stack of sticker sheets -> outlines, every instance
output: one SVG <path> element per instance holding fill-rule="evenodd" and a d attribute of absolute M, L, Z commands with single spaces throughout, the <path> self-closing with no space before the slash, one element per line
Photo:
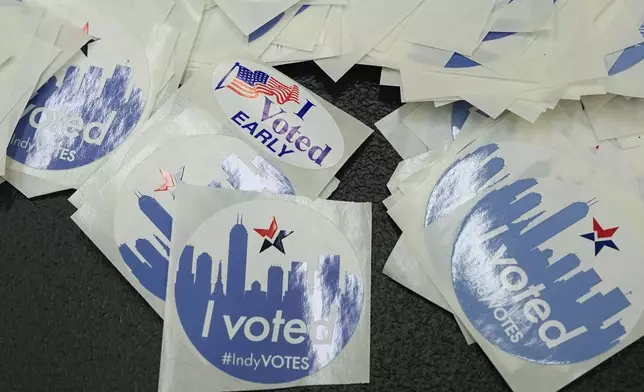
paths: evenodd
<path fill-rule="evenodd" d="M 1 156 L 0 173 L 26 196 L 32 197 L 81 186 L 114 155 L 122 154 L 144 131 L 147 120 L 160 120 L 164 114 L 153 117 L 171 95 L 195 73 L 218 66 L 222 58 L 240 57 L 271 65 L 313 60 L 335 81 L 358 63 L 382 67 L 382 85 L 399 85 L 403 102 L 411 102 L 400 112 L 409 131 L 390 129 L 405 134 L 391 142 L 407 146 L 404 157 L 439 148 L 452 139 L 458 130 L 425 125 L 437 117 L 452 123 L 452 113 L 472 113 L 484 123 L 510 112 L 532 123 L 558 106 L 581 102 L 598 141 L 615 140 L 622 149 L 639 147 L 642 140 L 637 124 L 644 92 L 641 88 L 644 70 L 643 29 L 644 3 L 636 0 L 597 0 L 589 4 L 582 0 L 462 0 L 447 2 L 432 0 L 377 1 L 355 0 L 166 0 L 156 1 L 48 0 L 2 1 L 7 30 L 17 23 L 22 36 L 4 43 L 0 71 L 9 92 L 1 102 L 6 152 Z M 47 59 L 30 61 L 30 52 L 46 58 L 47 50 L 33 50 L 21 40 L 32 38 L 38 44 L 48 41 L 54 52 Z M 31 67 L 18 78 L 11 77 L 25 60 Z M 251 88 L 264 80 L 246 79 Z M 98 105 L 105 110 L 91 110 Z"/>
<path fill-rule="evenodd" d="M 186 78 L 194 71 L 212 64 L 217 52 L 223 49 L 243 52 L 258 58 L 267 64 L 276 65 L 337 57 L 353 51 L 353 42 L 347 17 L 351 4 L 354 0 L 280 0 L 273 1 L 258 0 L 212 0 L 207 6 L 195 45 L 190 56 Z"/>
<path fill-rule="evenodd" d="M 13 40 L 2 40 L 0 82 L 8 93 L 2 93 L 3 139 L 7 148 L 4 178 L 28 197 L 77 188 L 70 201 L 78 210 L 71 218 L 165 322 L 159 390 L 224 391 L 279 388 L 303 385 L 362 383 L 369 382 L 370 312 L 371 204 L 326 200 L 339 184 L 335 175 L 373 130 L 245 51 L 220 49 L 209 54 L 209 65 L 199 68 L 179 87 L 201 24 L 211 4 L 200 0 L 155 1 L 44 0 L 36 2 L 1 2 L 0 25 Z"/>
<path fill-rule="evenodd" d="M 584 96 L 609 94 L 644 98 L 644 89 L 639 82 L 644 74 L 644 49 L 639 46 L 643 41 L 644 3 L 638 0 L 400 0 L 307 0 L 299 1 L 216 0 L 206 12 L 199 36 L 189 62 L 189 69 L 197 69 L 212 62 L 213 49 L 229 46 L 240 48 L 272 65 L 314 60 L 324 72 L 336 82 L 357 63 L 382 67 L 381 85 L 399 86 L 402 102 L 431 102 L 438 107 L 463 99 L 495 119 L 506 110 L 532 122 L 563 100 L 578 100 Z"/>
<path fill-rule="evenodd" d="M 387 185 L 393 195 L 384 202 L 403 234 L 386 265 L 385 273 L 453 314 L 467 342 L 479 344 L 515 391 L 550 391 L 559 389 L 644 335 L 643 247 L 644 227 L 644 131 L 639 126 L 644 107 L 643 3 L 637 0 L 139 0 L 0 0 L 0 146 L 0 175 L 29 198 L 75 188 L 70 201 L 78 210 L 71 218 L 165 322 L 160 381 L 160 391 L 225 391 L 368 382 L 370 345 L 371 205 L 327 200 L 340 182 L 335 176 L 371 133 L 371 129 L 270 66 L 313 60 L 336 82 L 357 63 L 383 67 L 382 84 L 399 86 L 405 105 L 375 124 L 404 159 Z"/>
<path fill-rule="evenodd" d="M 478 343 L 514 391 L 552 391 L 560 389 L 644 335 L 644 301 L 641 239 L 644 233 L 643 151 L 637 147 L 623 149 L 615 139 L 599 141 L 592 126 L 593 111 L 584 111 L 580 103 L 571 101 L 545 113 L 533 124 L 509 113 L 494 121 L 461 102 L 450 113 L 436 112 L 423 118 L 425 128 L 445 136 L 439 140 L 412 133 L 418 105 L 406 105 L 376 124 L 405 158 L 387 184 L 392 194 L 384 203 L 403 233 L 387 262 L 384 273 L 454 315 L 468 343 Z M 606 111 L 615 97 L 603 105 Z"/>
<path fill-rule="evenodd" d="M 325 201 L 338 184 L 335 174 L 371 133 L 370 129 L 279 72 L 252 59 L 223 57 L 212 67 L 197 72 L 160 107 L 139 133 L 131 137 L 69 199 L 79 210 L 71 217 L 164 321 L 164 329 L 159 390 L 222 391 L 280 388 L 303 385 L 361 383 L 369 382 L 371 204 Z M 251 79 L 262 79 L 268 88 L 251 91 L 247 85 Z"/>
<path fill-rule="evenodd" d="M 140 10 L 129 1 L 70 1 L 42 0 L 24 2 L 5 2 L 2 15 L 23 28 L 25 24 L 4 9 L 27 16 L 39 11 L 46 16 L 34 22 L 36 37 L 40 34 L 64 49 L 46 71 L 34 78 L 19 74 L 32 84 L 16 106 L 7 140 L 6 163 L 3 167 L 5 179 L 29 198 L 81 186 L 106 160 L 109 155 L 141 130 L 143 125 L 157 107 L 178 88 L 203 12 L 202 0 L 188 0 L 177 3 L 166 1 L 155 2 L 137 1 Z M 66 21 L 61 28 L 47 19 L 49 15 Z M 28 47 L 17 42 L 19 49 Z M 4 41 L 13 45 L 14 39 Z M 53 30 L 39 32 L 47 27 Z"/>

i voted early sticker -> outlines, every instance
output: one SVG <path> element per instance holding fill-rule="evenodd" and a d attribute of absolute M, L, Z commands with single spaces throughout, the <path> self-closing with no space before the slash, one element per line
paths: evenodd
<path fill-rule="evenodd" d="M 297 83 L 274 69 L 249 61 L 231 61 L 223 61 L 217 68 L 212 77 L 213 91 L 218 103 L 229 120 L 233 128 L 261 150 L 286 163 L 306 169 L 323 169 L 331 167 L 341 161 L 344 153 L 344 142 L 342 134 L 337 124 L 321 103 Z"/>
<path fill-rule="evenodd" d="M 174 287 L 177 312 L 182 326 L 190 342 L 203 358 L 222 372 L 242 380 L 265 384 L 287 383 L 314 374 L 336 358 L 349 342 L 360 321 L 363 310 L 365 283 L 361 268 L 351 244 L 336 226 L 313 210 L 301 205 L 282 201 L 273 200 L 241 203 L 218 212 L 197 229 L 181 252 Z"/>
<path fill-rule="evenodd" d="M 455 293 L 462 308 L 472 324 L 485 338 L 503 351 L 529 361 L 545 364 L 571 364 L 591 359 L 609 350 L 624 339 L 640 318 L 644 304 L 641 284 L 644 274 L 641 258 L 642 224 L 634 209 L 623 207 L 620 199 L 600 195 L 582 185 L 560 179 L 523 178 L 492 191 L 480 199 L 464 218 L 455 239 L 452 257 L 452 276 Z"/>
<path fill-rule="evenodd" d="M 12 135 L 7 150 L 7 156 L 31 168 L 45 170 L 64 170 L 78 168 L 89 164 L 108 154 L 125 140 L 143 118 L 149 91 L 149 68 L 143 45 L 131 38 L 118 35 L 93 40 L 67 64 L 36 92 L 28 103 Z"/>

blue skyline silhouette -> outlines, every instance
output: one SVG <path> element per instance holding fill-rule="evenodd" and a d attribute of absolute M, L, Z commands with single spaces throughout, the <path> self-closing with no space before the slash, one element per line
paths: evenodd
<path fill-rule="evenodd" d="M 454 244 L 452 260 L 452 273 L 454 288 L 461 306 L 474 326 L 491 342 L 503 350 L 521 358 L 539 363 L 560 364 L 580 362 L 594 357 L 613 347 L 626 332 L 620 320 L 603 328 L 603 323 L 630 306 L 630 302 L 619 288 L 615 287 L 606 294 L 596 293 L 580 304 L 579 299 L 587 295 L 602 279 L 593 268 L 575 273 L 566 279 L 562 278 L 582 265 L 578 254 L 569 253 L 557 260 L 551 260 L 554 253 L 552 249 L 539 249 L 543 244 L 588 216 L 591 207 L 585 202 L 573 202 L 528 229 L 530 224 L 550 213 L 539 209 L 542 201 L 542 194 L 528 191 L 538 184 L 537 178 L 520 179 L 485 196 L 470 211 L 464 219 Z M 547 320 L 533 325 L 524 315 L 523 306 L 534 297 L 529 296 L 515 303 L 513 297 L 530 287 L 544 285 L 539 297 L 550 305 L 551 311 Z M 501 258 L 515 260 L 516 265 L 525 271 L 528 281 L 524 289 L 512 292 L 502 287 L 500 273 L 509 265 L 496 265 L 491 262 L 502 247 L 506 246 Z M 568 333 L 584 326 L 588 330 L 552 348 L 548 348 L 539 335 L 539 326 L 550 319 L 562 322 Z M 501 322 L 495 319 L 494 308 L 503 307 L 513 319 L 523 336 L 519 342 L 512 343 Z M 485 240 L 486 234 L 507 226 L 506 230 Z M 554 330 L 546 335 L 551 339 L 556 339 L 558 331 Z M 512 284 L 518 284 L 519 276 L 514 272 Z"/>
<path fill-rule="evenodd" d="M 639 64 L 644 58 L 644 48 L 643 43 L 639 43 L 623 50 L 617 59 L 608 72 L 609 76 L 615 75 L 625 71 Z M 644 41 L 644 23 L 639 29 Z"/>
<path fill-rule="evenodd" d="M 222 275 L 222 260 L 218 264 L 216 284 L 212 285 L 213 260 L 210 254 L 203 252 L 196 258 L 196 269 L 193 274 L 193 260 L 198 251 L 193 245 L 187 245 L 181 253 L 174 290 L 177 310 L 182 326 L 193 345 L 215 367 L 235 377 L 248 381 L 266 383 L 281 383 L 296 380 L 316 372 L 330 362 L 347 344 L 359 322 L 363 301 L 363 284 L 357 276 L 345 272 L 344 280 L 345 288 L 341 293 L 340 286 L 341 260 L 339 255 L 322 255 L 319 259 L 319 269 L 313 272 L 314 280 L 313 287 L 309 286 L 309 262 L 294 259 L 286 276 L 287 284 L 284 288 L 284 269 L 275 265 L 247 265 L 248 231 L 240 218 L 230 230 L 226 281 L 224 286 Z M 265 340 L 254 342 L 246 339 L 242 327 L 232 339 L 228 335 L 224 315 L 230 316 L 230 324 L 235 325 L 241 318 L 264 317 L 270 324 L 277 311 L 281 311 L 284 320 L 302 319 L 308 327 L 314 322 L 322 320 L 334 326 L 333 336 L 327 336 L 328 342 L 317 344 L 306 334 L 302 342 L 295 344 L 287 343 L 282 332 L 275 336 L 273 329 Z M 279 369 L 261 366 L 255 370 L 246 367 L 222 364 L 222 356 L 228 352 L 246 358 L 252 355 L 257 359 L 262 355 L 277 355 L 309 358 L 310 367 L 306 369 Z M 247 271 L 267 268 L 265 290 L 259 281 L 253 281 L 247 291 Z M 256 336 L 262 333 L 261 325 L 254 324 L 249 331 Z M 322 294 L 316 299 L 314 293 Z M 328 334 L 329 329 L 321 329 Z"/>
<path fill-rule="evenodd" d="M 169 244 L 172 237 L 172 216 L 153 196 L 137 193 L 139 210 L 143 213 L 162 235 L 162 238 L 154 234 L 155 241 L 162 246 L 163 253 L 156 248 L 148 238 L 140 238 L 135 241 L 135 250 L 141 255 L 143 259 L 137 255 L 127 243 L 121 243 L 118 248 L 121 256 L 135 277 L 147 290 L 160 299 L 165 301 L 170 250 Z M 259 173 L 256 174 L 242 161 L 234 153 L 220 163 L 220 167 L 227 175 L 228 184 L 234 189 L 252 191 L 267 191 L 278 194 L 295 194 L 292 184 L 281 172 L 262 157 L 257 156 L 251 161 Z M 220 188 L 224 185 L 214 181 L 208 186 Z"/>
<path fill-rule="evenodd" d="M 486 184 L 505 168 L 505 160 L 500 157 L 494 157 L 488 160 L 490 156 L 499 152 L 499 146 L 493 143 L 479 147 L 474 151 L 458 159 L 451 164 L 440 177 L 430 195 L 426 211 L 425 223 L 426 227 L 438 220 L 459 206 L 471 199 L 477 193 L 486 188 Z M 500 181 L 509 175 L 505 175 Z"/>
<path fill-rule="evenodd" d="M 106 132 L 105 137 L 100 145 L 84 142 L 82 134 L 72 138 L 65 135 L 62 122 L 46 125 L 37 130 L 29 123 L 30 113 L 25 114 L 19 121 L 7 149 L 7 155 L 19 162 L 36 169 L 53 170 L 66 170 L 86 165 L 106 155 L 123 142 L 141 119 L 145 104 L 142 90 L 133 84 L 128 97 L 126 94 L 132 79 L 133 70 L 128 66 L 116 65 L 112 75 L 104 82 L 103 90 L 99 90 L 104 69 L 92 65 L 82 77 L 80 84 L 76 83 L 80 75 L 79 68 L 73 65 L 68 68 L 59 88 L 55 76 L 50 78 L 29 101 L 28 107 L 33 104 L 35 108 L 46 107 L 64 118 L 80 117 L 86 127 L 90 123 L 106 123 L 111 113 L 116 112 L 115 116 Z M 71 161 L 60 157 L 59 149 L 65 149 L 76 152 L 75 160 Z M 21 141 L 37 142 L 39 138 L 44 138 L 31 152 L 19 145 Z M 43 113 L 35 115 L 35 121 L 40 123 Z M 95 137 L 96 129 L 92 129 L 91 137 Z"/>

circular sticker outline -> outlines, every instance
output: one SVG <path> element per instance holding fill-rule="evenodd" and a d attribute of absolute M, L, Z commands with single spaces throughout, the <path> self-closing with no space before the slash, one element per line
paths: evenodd
<path fill-rule="evenodd" d="M 328 222 L 343 239 L 346 243 L 355 263 L 355 270 L 360 273 L 361 294 L 358 318 L 353 327 L 351 334 L 342 347 L 332 358 L 312 372 L 289 380 L 269 381 L 255 381 L 239 377 L 217 366 L 198 349 L 186 331 L 186 327 L 185 320 L 181 317 L 179 307 L 176 296 L 177 292 L 176 283 L 176 275 L 181 267 L 180 261 L 174 269 L 175 277 L 173 279 L 175 299 L 174 309 L 177 315 L 177 320 L 181 326 L 181 338 L 184 338 L 190 348 L 197 356 L 200 362 L 236 380 L 269 385 L 288 384 L 315 375 L 331 364 L 348 348 L 356 333 L 359 333 L 359 329 L 362 322 L 365 322 L 364 318 L 366 310 L 366 306 L 365 301 L 369 299 L 365 297 L 365 284 L 368 284 L 365 277 L 363 268 L 352 243 L 340 229 L 331 220 L 309 206 L 277 199 L 273 200 L 260 199 L 242 202 L 224 208 L 216 212 L 200 224 L 190 236 L 181 255 L 189 245 L 190 241 L 195 235 L 199 231 L 205 228 L 213 218 L 225 211 L 230 210 L 237 209 L 241 206 L 257 203 L 276 203 L 289 206 L 296 205 L 305 209 L 313 214 L 318 218 Z M 197 251 L 193 255 L 193 264 L 196 265 Z M 212 272 L 214 277 L 215 271 L 214 262 Z"/>

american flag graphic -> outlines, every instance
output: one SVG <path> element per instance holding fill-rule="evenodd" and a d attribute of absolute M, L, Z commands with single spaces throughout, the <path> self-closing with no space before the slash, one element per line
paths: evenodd
<path fill-rule="evenodd" d="M 255 98 L 262 94 L 268 96 L 275 96 L 279 105 L 287 102 L 292 101 L 299 104 L 299 89 L 297 85 L 288 86 L 280 82 L 266 73 L 260 70 L 254 71 L 239 64 L 238 67 L 237 75 L 226 87 L 241 96 L 248 98 Z"/>

